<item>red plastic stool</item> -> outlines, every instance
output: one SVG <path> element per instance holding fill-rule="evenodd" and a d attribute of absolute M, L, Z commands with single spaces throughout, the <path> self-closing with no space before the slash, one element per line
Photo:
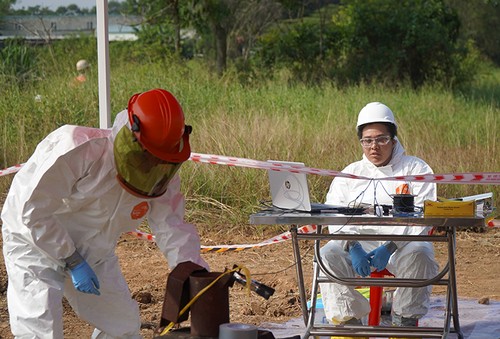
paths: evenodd
<path fill-rule="evenodd" d="M 368 321 L 368 325 L 373 326 L 377 326 L 380 324 L 382 304 L 383 294 L 383 286 L 370 286 L 370 305 L 371 309 L 369 315 Z M 370 276 L 373 278 L 382 278 L 386 276 L 395 276 L 386 269 L 380 271 L 373 271 Z"/>
<path fill-rule="evenodd" d="M 371 309 L 369 315 L 368 321 L 368 325 L 373 326 L 377 326 L 380 324 L 381 314 L 383 295 L 383 286 L 370 286 L 370 305 Z M 386 269 L 382 271 L 373 271 L 370 276 L 374 278 L 382 278 L 386 276 L 395 276 Z M 418 320 L 417 325 L 418 327 Z"/>

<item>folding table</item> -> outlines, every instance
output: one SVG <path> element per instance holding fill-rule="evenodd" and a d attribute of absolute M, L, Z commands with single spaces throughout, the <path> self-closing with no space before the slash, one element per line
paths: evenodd
<path fill-rule="evenodd" d="M 291 238 L 293 249 L 300 300 L 306 330 L 302 338 L 306 339 L 310 336 L 390 337 L 410 337 L 447 338 L 448 334 L 452 332 L 456 333 L 459 339 L 464 339 L 460 328 L 456 284 L 455 264 L 456 242 L 456 230 L 474 227 L 479 228 L 484 227 L 484 217 L 404 217 L 365 215 L 348 215 L 328 213 L 315 213 L 291 212 L 271 209 L 260 211 L 250 216 L 250 223 L 264 225 L 290 225 Z M 314 322 L 316 302 L 319 284 L 333 281 L 344 285 L 357 286 L 420 287 L 431 285 L 442 285 L 446 286 L 445 314 L 443 327 L 407 327 L 346 325 L 338 326 L 331 324 L 318 324 Z M 322 260 L 319 254 L 321 241 L 334 240 L 369 240 L 447 242 L 447 263 L 436 276 L 430 279 L 422 279 L 338 277 L 331 272 Z M 431 235 L 385 235 L 331 234 L 323 232 L 327 225 L 350 225 L 408 226 L 431 226 L 439 231 Z M 313 265 L 313 278 L 311 292 L 311 308 L 307 306 L 307 299 L 299 244 L 299 240 L 314 240 L 315 259 Z M 315 233 L 298 233 L 298 227 L 304 225 L 317 225 Z M 453 319 L 453 328 L 450 327 Z"/>

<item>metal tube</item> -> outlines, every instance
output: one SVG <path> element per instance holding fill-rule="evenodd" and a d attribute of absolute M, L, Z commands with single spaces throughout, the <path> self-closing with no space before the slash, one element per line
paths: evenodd
<path fill-rule="evenodd" d="M 107 128 L 111 127 L 110 110 L 110 97 L 109 93 L 110 89 L 109 62 L 109 45 L 108 22 L 108 0 L 96 0 L 97 24 L 97 43 L 98 65 L 98 76 L 99 98 L 99 116 L 100 128 Z"/>

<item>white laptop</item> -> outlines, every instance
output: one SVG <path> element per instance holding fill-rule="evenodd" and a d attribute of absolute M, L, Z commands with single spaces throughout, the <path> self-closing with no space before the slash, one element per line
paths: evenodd
<path fill-rule="evenodd" d="M 295 173 L 287 171 L 280 171 L 269 169 L 268 172 L 271 194 L 273 207 L 284 210 L 289 210 L 309 212 L 339 212 L 339 208 L 343 209 L 342 207 L 317 203 L 311 203 L 310 200 L 306 173 Z M 298 162 L 291 162 L 268 160 L 269 163 L 280 164 L 290 166 L 305 167 L 304 163 Z"/>

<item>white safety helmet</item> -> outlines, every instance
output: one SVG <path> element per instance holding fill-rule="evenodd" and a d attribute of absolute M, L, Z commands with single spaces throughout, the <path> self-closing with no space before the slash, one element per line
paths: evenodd
<path fill-rule="evenodd" d="M 81 71 L 86 69 L 90 66 L 87 60 L 83 59 L 81 60 L 79 60 L 76 64 L 77 71 Z"/>
<path fill-rule="evenodd" d="M 357 129 L 361 126 L 369 123 L 384 122 L 393 124 L 397 127 L 396 121 L 395 120 L 394 115 L 390 108 L 383 104 L 379 102 L 371 102 L 361 109 L 359 113 L 356 127 Z"/>

